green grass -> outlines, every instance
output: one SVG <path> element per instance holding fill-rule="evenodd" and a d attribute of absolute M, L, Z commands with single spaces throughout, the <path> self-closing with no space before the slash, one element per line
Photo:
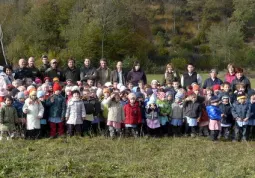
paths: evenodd
<path fill-rule="evenodd" d="M 220 142 L 216 144 L 204 138 L 186 138 L 136 139 L 131 138 L 112 140 L 101 137 L 94 138 L 75 138 L 48 140 L 47 139 L 34 141 L 15 140 L 3 143 L 0 143 L 1 148 L 0 169 L 0 177 L 183 177 L 224 177 L 254 177 L 255 173 L 255 159 L 254 155 L 255 149 L 255 142 L 242 143 Z"/>

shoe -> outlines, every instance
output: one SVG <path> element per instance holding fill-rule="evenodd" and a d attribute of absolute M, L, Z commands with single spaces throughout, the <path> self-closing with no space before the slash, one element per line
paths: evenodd
<path fill-rule="evenodd" d="M 0 136 L 0 141 L 4 139 L 2 138 L 4 137 Z"/>
<path fill-rule="evenodd" d="M 191 138 L 195 138 L 197 136 L 195 134 L 191 134 Z"/>

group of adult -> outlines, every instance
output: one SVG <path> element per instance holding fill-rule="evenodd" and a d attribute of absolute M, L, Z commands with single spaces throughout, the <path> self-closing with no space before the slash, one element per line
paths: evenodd
<path fill-rule="evenodd" d="M 80 68 L 76 67 L 74 59 L 70 58 L 67 61 L 67 67 L 63 70 L 59 69 L 58 62 L 56 59 L 49 60 L 47 56 L 43 54 L 42 59 L 42 64 L 38 69 L 35 65 L 35 57 L 29 57 L 27 61 L 23 58 L 19 59 L 18 67 L 14 72 L 12 66 L 5 66 L 2 73 L 0 73 L 0 86 L 5 85 L 11 84 L 13 80 L 18 79 L 32 78 L 33 81 L 36 78 L 45 79 L 43 78 L 48 77 L 52 79 L 56 77 L 63 82 L 67 80 L 70 80 L 75 83 L 78 81 L 85 82 L 89 81 L 98 86 L 103 86 L 107 81 L 112 83 L 116 82 L 125 85 L 130 82 L 136 87 L 141 80 L 145 84 L 147 84 L 147 78 L 145 72 L 141 68 L 140 62 L 135 62 L 132 69 L 128 72 L 123 70 L 123 65 L 121 61 L 117 62 L 116 67 L 113 71 L 108 67 L 106 59 L 100 59 L 100 63 L 98 68 L 92 67 L 90 59 L 86 58 L 84 61 L 84 65 Z M 223 82 L 222 80 L 218 78 L 218 72 L 216 69 L 212 69 L 209 74 L 210 76 L 202 84 L 202 77 L 197 73 L 193 64 L 189 63 L 187 66 L 187 71 L 180 75 L 178 71 L 174 67 L 172 64 L 167 64 L 165 72 L 163 76 L 162 85 L 166 85 L 168 83 L 172 83 L 177 80 L 183 88 L 185 88 L 195 83 L 199 85 L 204 89 L 211 87 L 215 85 L 221 85 Z M 248 90 L 252 87 L 248 78 L 244 76 L 242 68 L 236 68 L 231 63 L 227 67 L 227 72 L 225 76 L 224 82 L 230 82 L 233 91 L 234 90 L 237 83 L 243 83 Z"/>

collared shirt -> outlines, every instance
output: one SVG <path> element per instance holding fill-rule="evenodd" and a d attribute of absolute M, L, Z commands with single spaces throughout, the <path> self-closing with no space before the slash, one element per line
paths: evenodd
<path fill-rule="evenodd" d="M 119 82 L 117 82 L 124 85 L 122 78 L 122 71 L 119 71 L 118 74 Z"/>

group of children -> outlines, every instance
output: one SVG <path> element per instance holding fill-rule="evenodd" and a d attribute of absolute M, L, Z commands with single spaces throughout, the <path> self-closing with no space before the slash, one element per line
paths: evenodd
<path fill-rule="evenodd" d="M 152 137 L 173 136 L 177 137 L 184 136 L 189 136 L 193 137 L 200 136 L 211 137 L 212 141 L 217 141 L 221 137 L 227 140 L 236 141 L 243 141 L 255 139 L 255 91 L 246 91 L 245 85 L 241 83 L 236 86 L 236 91 L 230 91 L 230 84 L 226 82 L 221 85 L 216 85 L 203 91 L 198 84 L 194 83 L 190 86 L 184 89 L 180 87 L 179 81 L 168 82 L 165 86 L 161 86 L 158 81 L 153 80 L 150 85 L 144 85 L 142 81 L 135 87 L 130 83 L 124 86 L 116 82 L 112 83 L 108 82 L 103 86 L 98 88 L 90 84 L 90 82 L 73 84 L 71 80 L 67 80 L 64 84 L 59 82 L 59 78 L 55 78 L 51 81 L 47 76 L 43 81 L 37 78 L 32 82 L 28 80 L 23 81 L 19 80 L 15 80 L 6 88 L 0 88 L 0 140 L 5 138 L 8 140 L 16 137 L 29 139 L 62 137 L 66 135 L 73 136 L 73 135 L 88 136 L 104 134 L 112 138 L 122 136 L 129 136 L 138 137 L 145 136 Z"/>

